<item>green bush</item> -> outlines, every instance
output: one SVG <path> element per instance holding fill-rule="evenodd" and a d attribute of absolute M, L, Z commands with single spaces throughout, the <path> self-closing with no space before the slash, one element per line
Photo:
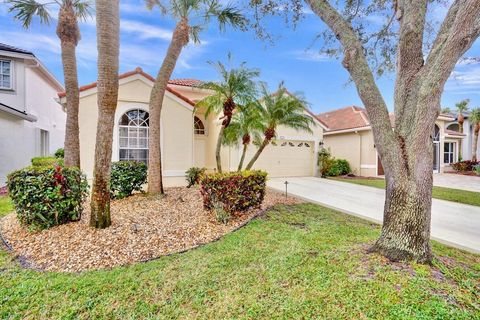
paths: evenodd
<path fill-rule="evenodd" d="M 63 159 L 56 158 L 51 156 L 46 156 L 48 157 L 35 157 L 31 159 L 31 163 L 34 168 L 40 168 L 56 166 L 63 166 Z"/>
<path fill-rule="evenodd" d="M 73 221 L 80 220 L 83 209 L 83 203 L 87 195 L 88 189 L 88 185 L 84 174 L 77 168 L 63 168 L 60 166 L 29 167 L 9 174 L 7 183 L 9 195 L 13 202 L 19 221 L 33 229 L 43 229 Z"/>
<path fill-rule="evenodd" d="M 63 159 L 64 157 L 64 149 L 62 148 L 60 148 L 56 150 L 54 154 L 55 158 L 59 158 Z"/>
<path fill-rule="evenodd" d="M 189 168 L 186 172 L 187 188 L 189 188 L 199 183 L 201 178 L 205 173 L 206 172 L 206 168 L 192 167 L 193 168 Z"/>
<path fill-rule="evenodd" d="M 218 202 L 223 204 L 223 208 L 226 212 L 231 213 L 245 211 L 253 207 L 257 207 L 261 205 L 265 196 L 267 173 L 263 171 L 244 171 L 240 172 L 206 174 L 201 179 L 201 191 L 204 207 L 208 210 L 214 209 Z"/>
<path fill-rule="evenodd" d="M 335 159 L 335 161 L 334 166 L 338 168 L 339 175 L 345 175 L 351 173 L 351 169 L 349 164 L 347 160 L 343 159 Z"/>
<path fill-rule="evenodd" d="M 334 163 L 334 160 L 329 150 L 325 148 L 321 148 L 318 154 L 318 158 L 317 162 L 321 176 L 321 177 L 325 177 L 329 176 L 329 173 Z"/>
<path fill-rule="evenodd" d="M 474 171 L 476 174 L 476 175 L 480 176 L 480 164 L 474 166 Z"/>
<path fill-rule="evenodd" d="M 112 165 L 111 171 L 110 190 L 111 198 L 116 199 L 120 199 L 132 195 L 134 191 L 141 191 L 144 183 L 145 185 L 147 178 L 147 168 L 146 163 L 134 161 L 120 161 L 118 162 L 113 162 Z"/>

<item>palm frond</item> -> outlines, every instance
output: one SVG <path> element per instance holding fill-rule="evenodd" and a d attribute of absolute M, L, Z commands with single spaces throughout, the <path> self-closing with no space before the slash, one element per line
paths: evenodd
<path fill-rule="evenodd" d="M 199 37 L 200 33 L 203 29 L 203 27 L 198 25 L 194 26 L 191 26 L 190 29 L 190 37 L 193 41 L 194 43 L 198 44 L 200 43 L 200 39 Z"/>
<path fill-rule="evenodd" d="M 74 6 L 76 17 L 84 21 L 88 18 L 92 16 L 92 12 L 93 8 L 92 9 L 92 4 L 90 1 L 76 0 L 73 3 L 73 8 Z"/>
<path fill-rule="evenodd" d="M 158 7 L 160 11 L 163 15 L 166 15 L 168 11 L 168 7 L 165 5 L 159 0 L 145 0 L 146 6 L 148 10 L 152 10 L 156 7 Z"/>
<path fill-rule="evenodd" d="M 8 12 L 14 12 L 15 14 L 14 19 L 21 21 L 24 28 L 28 28 L 31 24 L 32 20 L 35 16 L 39 16 L 40 22 L 48 25 L 51 18 L 46 6 L 51 3 L 40 3 L 34 0 L 6 0 L 6 3 L 11 5 Z"/>
<path fill-rule="evenodd" d="M 473 109 L 472 109 L 470 113 L 469 118 L 470 121 L 473 125 L 478 124 L 480 123 L 480 107 L 478 107 Z"/>

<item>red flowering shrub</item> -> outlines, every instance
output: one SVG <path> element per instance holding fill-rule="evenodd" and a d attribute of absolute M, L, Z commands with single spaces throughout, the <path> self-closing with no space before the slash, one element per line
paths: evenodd
<path fill-rule="evenodd" d="M 221 203 L 224 210 L 230 213 L 236 212 L 245 211 L 253 207 L 257 207 L 261 205 L 265 196 L 267 173 L 263 171 L 241 171 L 243 172 L 222 173 L 208 174 L 203 176 L 201 180 L 201 192 L 205 209 L 210 210 L 214 209 L 216 204 Z"/>
<path fill-rule="evenodd" d="M 64 168 L 60 166 L 46 166 L 38 168 L 29 167 L 13 172 L 9 174 L 7 183 L 9 195 L 13 202 L 19 220 L 22 224 L 27 225 L 34 229 L 43 229 L 73 221 L 80 220 L 83 209 L 83 203 L 87 195 L 88 185 L 85 177 L 79 169 L 72 167 Z"/>
<path fill-rule="evenodd" d="M 480 164 L 480 162 L 479 161 L 475 161 L 467 160 L 465 161 L 463 161 L 451 164 L 452 167 L 455 171 L 460 172 L 473 171 L 475 166 L 479 164 Z"/>

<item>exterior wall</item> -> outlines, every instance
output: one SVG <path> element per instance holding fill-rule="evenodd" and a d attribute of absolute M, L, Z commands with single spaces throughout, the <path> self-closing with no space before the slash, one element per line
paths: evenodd
<path fill-rule="evenodd" d="M 186 184 L 184 176 L 185 171 L 193 165 L 193 112 L 166 93 L 163 104 L 161 130 L 162 158 L 164 181 L 166 187 Z M 89 179 L 93 179 L 94 155 L 98 114 L 97 103 L 97 93 L 92 94 L 81 98 L 79 115 L 80 131 L 81 166 Z M 121 116 L 127 111 L 133 109 L 142 109 L 148 112 L 148 102 L 150 94 L 151 86 L 140 80 L 134 80 L 120 85 L 119 92 L 119 99 L 115 117 L 115 123 L 112 148 L 112 161 L 118 161 L 119 157 L 118 130 L 118 124 Z"/>
<path fill-rule="evenodd" d="M 29 165 L 32 157 L 40 156 L 40 129 L 48 131 L 49 138 L 48 151 L 51 155 L 59 148 L 63 147 L 64 141 L 66 115 L 61 106 L 54 100 L 58 89 L 45 79 L 35 68 L 25 67 L 21 60 L 16 60 L 14 66 L 14 91 L 6 92 L 0 89 L 0 102 L 15 108 L 21 111 L 25 111 L 37 117 L 37 122 L 30 122 L 0 111 L 0 151 L 0 186 L 5 185 L 7 173 Z"/>
<path fill-rule="evenodd" d="M 349 163 L 353 173 L 356 175 L 362 175 L 361 168 L 361 135 L 357 133 L 353 132 L 340 134 L 332 135 L 324 135 L 324 147 L 330 150 L 331 154 L 336 158 L 346 159 Z"/>

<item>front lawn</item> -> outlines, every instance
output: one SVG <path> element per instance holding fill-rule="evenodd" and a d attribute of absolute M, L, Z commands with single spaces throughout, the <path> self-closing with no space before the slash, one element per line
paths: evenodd
<path fill-rule="evenodd" d="M 480 206 L 480 193 L 478 192 L 469 191 L 457 189 L 435 186 L 433 186 L 432 197 L 438 199 L 471 205 L 476 206 Z M 378 188 L 385 189 L 385 179 L 363 178 L 352 178 L 332 177 L 331 179 L 339 181 L 374 187 Z"/>
<path fill-rule="evenodd" d="M 231 318 L 270 319 L 274 318 L 385 319 L 480 319 L 479 289 L 480 275 L 480 257 L 434 243 L 437 259 L 432 267 L 410 263 L 389 263 L 379 255 L 366 254 L 365 250 L 379 234 L 379 227 L 368 222 L 312 204 L 287 206 L 280 205 L 269 211 L 265 217 L 254 220 L 242 229 L 225 236 L 221 240 L 187 252 L 164 257 L 152 262 L 117 268 L 111 271 L 94 271 L 78 274 L 30 271 L 20 268 L 5 251 L 0 250 L 0 319 L 96 319 L 195 318 L 208 319 Z"/>
<path fill-rule="evenodd" d="M 4 216 L 13 210 L 13 206 L 9 197 L 5 196 L 0 196 L 0 218 Z"/>

